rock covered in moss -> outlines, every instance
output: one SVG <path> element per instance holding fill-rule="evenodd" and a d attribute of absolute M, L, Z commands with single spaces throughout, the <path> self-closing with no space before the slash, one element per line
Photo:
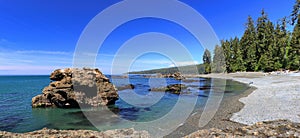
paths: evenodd
<path fill-rule="evenodd" d="M 85 106 L 91 106 L 93 107 L 101 105 L 105 105 L 114 104 L 117 99 L 118 101 L 118 95 L 117 90 L 114 85 L 110 82 L 108 78 L 97 69 L 90 69 L 86 68 L 80 69 L 74 69 L 68 68 L 66 69 L 58 69 L 51 73 L 50 77 L 51 83 L 43 89 L 42 94 L 36 96 L 32 98 L 32 107 L 48 107 L 71 108 L 76 108 L 80 106 L 80 105 Z"/>

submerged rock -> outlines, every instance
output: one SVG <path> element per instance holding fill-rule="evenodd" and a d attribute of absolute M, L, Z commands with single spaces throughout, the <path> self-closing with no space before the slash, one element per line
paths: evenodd
<path fill-rule="evenodd" d="M 118 95 L 117 90 L 114 85 L 110 82 L 108 78 L 104 75 L 97 69 L 86 69 L 88 68 L 80 69 L 74 69 L 69 68 L 65 69 L 58 69 L 51 73 L 50 78 L 53 82 L 44 88 L 42 94 L 36 96 L 32 98 L 32 107 L 48 107 L 71 108 L 76 108 L 80 105 L 87 106 L 94 106 L 114 104 L 117 99 L 118 101 Z"/>

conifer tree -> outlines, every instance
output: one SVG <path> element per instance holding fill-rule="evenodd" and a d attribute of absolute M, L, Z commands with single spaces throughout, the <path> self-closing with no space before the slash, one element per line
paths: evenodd
<path fill-rule="evenodd" d="M 246 69 L 246 71 L 254 71 L 257 62 L 256 51 L 256 32 L 254 22 L 251 16 L 248 16 L 248 20 L 246 25 L 246 29 L 241 39 L 240 44 L 240 45 L 242 49 L 243 58 L 244 62 L 244 65 Z"/>
<path fill-rule="evenodd" d="M 256 66 L 255 71 L 261 71 L 259 70 L 266 71 L 272 71 L 273 69 L 274 63 L 272 59 L 272 50 L 274 43 L 274 26 L 272 22 L 271 23 L 263 9 L 261 13 L 262 14 L 261 17 L 258 18 L 257 23 L 257 39 L 256 54 L 258 61 L 257 65 Z"/>
<path fill-rule="evenodd" d="M 230 73 L 231 71 L 232 73 L 232 68 L 233 58 L 232 60 L 233 55 L 233 51 L 231 47 L 231 43 L 227 40 L 222 40 L 221 42 L 221 46 L 223 50 L 224 54 L 226 67 L 224 68 L 226 68 L 226 72 Z"/>
<path fill-rule="evenodd" d="M 290 47 L 291 47 L 289 51 L 289 66 L 291 70 L 299 70 L 300 68 L 300 19 L 299 21 L 300 17 L 300 14 L 298 14 L 298 19 L 293 31 L 292 36 Z"/>
<path fill-rule="evenodd" d="M 222 47 L 221 47 L 217 45 L 214 50 L 213 62 L 212 67 L 212 72 L 217 73 L 224 73 L 226 70 L 225 58 L 224 53 Z"/>
<path fill-rule="evenodd" d="M 273 49 L 273 54 L 274 66 L 274 70 L 285 69 L 286 69 L 287 63 L 287 53 L 286 55 L 288 48 L 289 50 L 289 44 L 290 36 L 286 28 L 287 26 L 287 20 L 285 16 L 281 21 L 281 23 L 277 23 L 276 28 L 274 34 L 275 32 L 275 43 Z"/>
<path fill-rule="evenodd" d="M 234 37 L 236 38 L 232 39 L 231 44 L 231 46 L 233 50 L 233 59 L 234 59 L 232 64 L 232 68 L 231 68 L 233 72 L 240 71 L 244 71 L 246 70 L 244 66 L 243 57 L 240 45 L 240 41 L 238 37 Z"/>
<path fill-rule="evenodd" d="M 300 0 L 296 0 L 296 2 L 293 8 L 292 15 L 291 13 L 292 21 L 292 25 L 294 25 L 299 18 L 299 16 L 298 16 L 300 13 Z"/>
<path fill-rule="evenodd" d="M 211 73 L 211 54 L 209 50 L 207 49 L 205 49 L 205 51 L 203 55 L 203 62 L 205 66 L 205 73 Z"/>

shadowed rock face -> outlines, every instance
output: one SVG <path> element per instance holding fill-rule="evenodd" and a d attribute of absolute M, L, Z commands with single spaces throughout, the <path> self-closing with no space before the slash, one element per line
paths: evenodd
<path fill-rule="evenodd" d="M 32 107 L 48 107 L 71 108 L 78 108 L 79 105 L 86 106 L 92 106 L 107 105 L 114 104 L 117 99 L 118 101 L 118 95 L 117 90 L 114 85 L 110 82 L 108 78 L 104 75 L 97 69 L 74 69 L 68 68 L 66 69 L 58 69 L 51 73 L 50 78 L 52 81 L 48 86 L 44 88 L 42 94 L 36 96 L 32 98 Z"/>

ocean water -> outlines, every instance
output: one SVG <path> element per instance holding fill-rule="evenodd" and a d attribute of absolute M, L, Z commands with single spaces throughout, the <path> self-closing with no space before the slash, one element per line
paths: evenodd
<path fill-rule="evenodd" d="M 212 93 L 211 87 L 218 88 L 224 88 L 224 96 L 233 96 L 241 93 L 248 89 L 248 85 L 229 80 L 208 79 L 200 78 L 198 82 L 181 82 L 188 86 L 188 93 L 180 95 L 161 92 L 151 92 L 147 91 L 152 87 L 159 87 L 171 84 L 179 84 L 181 81 L 170 78 L 166 79 L 162 78 L 147 78 L 142 75 L 131 75 L 129 79 L 115 78 L 111 81 L 117 86 L 121 86 L 130 83 L 135 86 L 135 90 L 125 90 L 119 91 L 120 98 L 114 106 L 110 106 L 109 109 L 102 107 L 86 109 L 70 109 L 44 108 L 31 109 L 31 98 L 41 93 L 42 89 L 50 83 L 49 76 L 0 76 L 0 131 L 21 132 L 27 132 L 44 128 L 44 127 L 58 129 L 79 129 L 102 130 L 133 127 L 131 126 L 136 122 L 149 122 L 163 117 L 170 112 L 179 100 L 179 99 L 188 104 L 196 98 L 195 106 L 186 107 L 195 110 L 199 110 L 203 109 L 208 99 L 212 96 L 210 93 Z M 137 99 L 133 98 L 132 93 L 142 97 Z M 220 89 L 215 89 L 212 91 L 217 91 Z M 198 88 L 202 86 L 202 90 Z"/>

